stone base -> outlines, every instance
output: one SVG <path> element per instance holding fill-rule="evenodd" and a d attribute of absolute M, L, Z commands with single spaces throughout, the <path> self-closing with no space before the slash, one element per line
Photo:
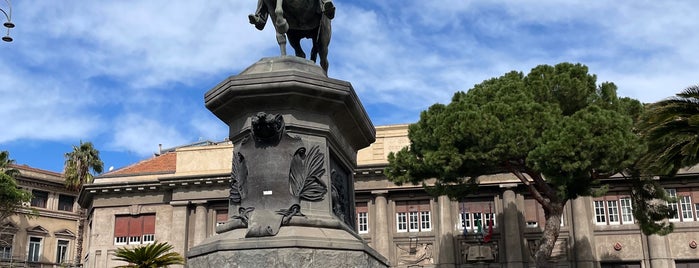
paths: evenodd
<path fill-rule="evenodd" d="M 214 267 L 218 268 L 251 267 L 278 268 L 285 267 L 366 267 L 379 268 L 388 267 L 386 259 L 358 238 L 344 230 L 327 228 L 296 226 L 283 226 L 275 237 L 266 237 L 245 238 L 246 229 L 237 229 L 208 238 L 199 245 L 189 249 L 187 267 L 194 268 L 203 268 Z"/>
<path fill-rule="evenodd" d="M 207 268 L 211 267 L 222 268 L 245 267 L 262 267 L 266 268 L 279 267 L 310 267 L 326 268 L 335 267 L 355 267 L 382 268 L 387 266 L 370 255 L 361 251 L 355 251 L 324 249 L 305 248 L 276 248 L 270 249 L 232 250 L 214 252 L 210 254 L 196 257 L 189 259 L 187 267 L 194 268 Z"/>

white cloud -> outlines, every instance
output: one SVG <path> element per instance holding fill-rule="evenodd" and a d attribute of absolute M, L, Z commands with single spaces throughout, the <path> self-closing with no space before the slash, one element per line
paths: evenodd
<path fill-rule="evenodd" d="M 169 1 L 165 0 L 83 1 L 64 0 L 60 4 L 50 1 L 13 1 L 13 20 L 18 26 L 10 32 L 16 42 L 0 45 L 0 111 L 6 123 L 0 135 L 0 143 L 24 138 L 42 140 L 108 140 L 111 149 L 137 152 L 145 156 L 157 150 L 157 143 L 169 147 L 195 141 L 200 137 L 215 140 L 225 138 L 228 129 L 203 107 L 202 93 L 229 75 L 233 75 L 263 57 L 275 56 L 279 54 L 271 24 L 261 33 L 247 22 L 247 14 L 254 10 L 256 1 Z M 693 1 L 653 2 L 645 1 L 555 1 L 551 0 L 499 1 L 461 1 L 443 2 L 407 0 L 399 4 L 389 1 L 338 1 L 329 58 L 331 77 L 351 82 L 376 124 L 408 123 L 417 119 L 420 111 L 437 102 L 447 103 L 456 90 L 467 90 L 477 83 L 513 70 L 527 71 L 538 64 L 555 64 L 562 61 L 580 62 L 588 65 L 601 81 L 613 81 L 619 86 L 619 94 L 650 102 L 671 96 L 697 81 L 699 70 L 699 34 L 699 23 L 694 17 L 699 8 Z"/>
<path fill-rule="evenodd" d="M 109 150 L 118 150 L 134 152 L 144 157 L 158 151 L 158 145 L 162 144 L 163 148 L 167 148 L 185 144 L 190 141 L 182 136 L 176 125 L 164 123 L 141 115 L 132 113 L 120 116 L 115 119 L 113 126 L 113 141 L 107 145 Z"/>

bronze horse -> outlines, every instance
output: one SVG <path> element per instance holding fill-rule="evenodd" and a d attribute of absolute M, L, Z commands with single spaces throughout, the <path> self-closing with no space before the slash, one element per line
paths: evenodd
<path fill-rule="evenodd" d="M 318 55 L 320 56 L 320 64 L 327 74 L 329 64 L 327 59 L 328 53 L 328 48 L 331 37 L 331 20 L 321 12 L 320 0 L 263 0 L 263 5 L 266 10 L 260 10 L 270 15 L 276 31 L 276 35 L 282 56 L 286 55 L 286 45 L 287 37 L 291 46 L 295 51 L 295 55 L 303 58 L 307 57 L 300 44 L 300 40 L 304 38 L 310 38 L 312 42 L 311 60 L 315 62 Z"/>

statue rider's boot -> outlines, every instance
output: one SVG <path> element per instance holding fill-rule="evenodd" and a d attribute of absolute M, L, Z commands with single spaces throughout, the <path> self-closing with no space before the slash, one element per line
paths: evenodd
<path fill-rule="evenodd" d="M 323 3 L 324 12 L 326 16 L 330 19 L 333 19 L 335 15 L 335 8 L 334 4 L 330 1 Z"/>
<path fill-rule="evenodd" d="M 254 24 L 257 29 L 259 30 L 263 30 L 265 26 L 266 22 L 266 20 L 263 20 L 259 15 L 253 14 L 251 14 L 248 16 L 250 24 Z"/>

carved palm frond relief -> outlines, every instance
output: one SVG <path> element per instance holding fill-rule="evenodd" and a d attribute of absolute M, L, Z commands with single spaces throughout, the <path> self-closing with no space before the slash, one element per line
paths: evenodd
<path fill-rule="evenodd" d="M 239 203 L 245 198 L 247 191 L 247 180 L 248 172 L 246 163 L 243 155 L 239 153 L 235 153 L 233 159 L 232 169 L 231 176 L 231 183 L 230 198 L 233 203 Z"/>
<path fill-rule="evenodd" d="M 294 154 L 291 163 L 289 175 L 290 187 L 290 193 L 294 196 L 307 201 L 319 201 L 323 199 L 327 191 L 327 186 L 321 179 L 321 178 L 325 171 L 324 166 L 324 154 L 320 152 L 319 146 L 313 146 L 307 153 L 305 147 L 299 148 Z"/>

